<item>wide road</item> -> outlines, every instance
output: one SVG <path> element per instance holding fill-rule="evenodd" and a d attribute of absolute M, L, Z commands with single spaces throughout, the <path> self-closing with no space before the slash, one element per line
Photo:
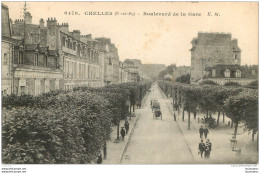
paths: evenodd
<path fill-rule="evenodd" d="M 194 158 L 180 129 L 177 122 L 173 120 L 173 116 L 166 103 L 166 100 L 163 96 L 157 84 L 153 85 L 145 103 L 145 106 L 139 111 L 140 113 L 139 118 L 135 127 L 134 132 L 123 156 L 120 164 L 181 164 L 194 163 Z M 157 99 L 161 105 L 162 117 L 162 121 L 159 117 L 158 119 L 153 119 L 152 112 L 150 106 L 150 99 Z"/>

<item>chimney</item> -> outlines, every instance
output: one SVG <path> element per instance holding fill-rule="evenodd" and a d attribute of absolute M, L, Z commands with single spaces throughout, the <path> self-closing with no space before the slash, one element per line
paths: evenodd
<path fill-rule="evenodd" d="M 39 21 L 39 23 L 40 27 L 44 27 L 44 20 L 41 18 Z"/>
<path fill-rule="evenodd" d="M 69 32 L 69 27 L 68 23 L 61 23 L 63 24 L 59 25 L 60 31 L 67 33 Z"/>
<path fill-rule="evenodd" d="M 72 35 L 72 36 L 78 40 L 80 40 L 80 32 L 81 34 L 80 30 L 73 30 Z"/>
<path fill-rule="evenodd" d="M 57 25 L 57 21 L 56 18 L 48 18 L 47 23 L 47 27 L 52 26 L 56 26 Z"/>
<path fill-rule="evenodd" d="M 32 17 L 30 13 L 28 12 L 26 12 L 25 15 L 25 23 L 28 24 L 32 24 Z"/>

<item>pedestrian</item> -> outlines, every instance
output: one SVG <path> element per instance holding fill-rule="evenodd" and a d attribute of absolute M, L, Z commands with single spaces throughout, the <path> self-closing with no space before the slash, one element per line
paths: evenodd
<path fill-rule="evenodd" d="M 209 132 L 208 128 L 206 126 L 203 131 L 204 133 L 205 139 L 206 139 Z"/>
<path fill-rule="evenodd" d="M 202 157 L 203 153 L 205 149 L 205 143 L 204 145 L 203 140 L 201 140 L 201 142 L 199 144 L 199 150 L 198 154 L 202 155 L 201 156 L 202 159 Z"/>
<path fill-rule="evenodd" d="M 198 123 L 200 123 L 200 117 L 198 117 Z"/>
<path fill-rule="evenodd" d="M 97 164 L 102 164 L 102 157 L 101 153 L 99 153 L 97 161 Z"/>
<path fill-rule="evenodd" d="M 202 125 L 199 130 L 201 140 L 203 138 L 203 134 L 204 130 Z"/>
<path fill-rule="evenodd" d="M 208 147 L 206 144 L 205 149 L 205 153 L 204 158 L 208 159 L 210 155 L 209 145 Z"/>
<path fill-rule="evenodd" d="M 209 152 L 211 152 L 212 146 L 212 144 L 209 139 L 207 139 L 206 144 L 209 148 Z"/>
<path fill-rule="evenodd" d="M 126 120 L 124 125 L 126 130 L 126 134 L 128 134 L 129 128 L 129 122 Z"/>
<path fill-rule="evenodd" d="M 123 127 L 121 127 L 121 129 L 120 133 L 122 137 L 123 142 L 124 140 L 124 138 L 126 133 Z"/>

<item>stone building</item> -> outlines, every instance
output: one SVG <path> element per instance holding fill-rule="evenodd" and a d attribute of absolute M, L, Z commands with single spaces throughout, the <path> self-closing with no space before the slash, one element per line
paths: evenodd
<path fill-rule="evenodd" d="M 54 90 L 63 89 L 68 90 L 78 86 L 82 86 L 85 85 L 95 87 L 101 86 L 101 68 L 99 58 L 99 50 L 80 39 L 81 37 L 79 29 L 69 33 L 69 25 L 66 23 L 58 24 L 56 18 L 49 18 L 47 21 L 47 26 L 44 25 L 44 20 L 40 19 L 39 24 L 31 24 L 32 18 L 31 14 L 27 12 L 24 20 L 21 19 L 17 20 L 12 24 L 11 29 L 13 38 L 20 39 L 25 46 L 17 46 L 14 52 L 14 69 L 15 67 L 14 82 L 15 94 L 24 94 L 37 95 Z"/>
<path fill-rule="evenodd" d="M 126 68 L 124 62 L 120 61 L 119 62 L 119 81 L 120 85 L 122 83 L 127 83 L 128 75 L 127 69 Z"/>
<path fill-rule="evenodd" d="M 103 70 L 103 85 L 105 86 L 111 84 L 118 84 L 119 82 L 119 57 L 117 47 L 112 43 L 110 38 L 101 37 L 99 38 L 95 38 L 95 40 L 91 42 L 94 44 L 95 44 L 102 54 L 103 59 L 103 66 L 102 64 Z"/>
<path fill-rule="evenodd" d="M 197 38 L 195 38 L 191 41 L 192 47 L 190 50 L 191 52 L 191 82 L 196 82 L 203 79 L 204 78 L 206 74 L 205 69 L 207 67 L 213 67 L 219 64 L 226 65 L 239 65 L 240 67 L 241 61 L 241 51 L 239 47 L 238 46 L 238 42 L 236 39 L 232 39 L 232 38 L 231 34 L 227 33 L 203 33 L 199 32 Z"/>
<path fill-rule="evenodd" d="M 15 47 L 13 60 L 14 74 L 14 94 L 20 95 L 25 94 L 33 95 L 37 95 L 51 91 L 56 90 L 63 89 L 64 80 L 63 79 L 63 73 L 60 67 L 59 58 L 59 54 L 58 49 L 52 49 L 49 45 L 50 39 L 47 35 L 53 34 L 48 31 L 48 27 L 46 27 L 42 24 L 43 20 L 40 20 L 39 24 L 32 24 L 32 18 L 31 13 L 27 12 L 24 19 L 20 19 L 16 20 L 11 26 L 12 33 L 12 37 L 21 40 L 21 45 Z"/>
<path fill-rule="evenodd" d="M 127 82 L 136 82 L 140 81 L 140 77 L 138 69 L 138 66 L 135 65 L 134 61 L 130 60 L 131 59 L 127 59 L 124 61 L 124 65 L 127 71 Z"/>
<path fill-rule="evenodd" d="M 2 26 L 2 37 L 1 44 L 2 50 L 1 48 L 2 56 L 1 54 L 2 60 L 1 66 L 2 72 L 1 70 L 2 76 L 2 81 L 1 79 L 2 84 L 1 89 L 2 95 L 9 95 L 13 93 L 14 91 L 14 82 L 13 78 L 14 78 L 13 58 L 14 47 L 18 45 L 19 44 L 19 40 L 18 40 L 11 38 L 11 34 L 9 14 L 9 9 L 6 5 L 2 4 L 1 6 L 2 10 L 1 15 L 2 13 L 2 18 L 1 22 Z"/>

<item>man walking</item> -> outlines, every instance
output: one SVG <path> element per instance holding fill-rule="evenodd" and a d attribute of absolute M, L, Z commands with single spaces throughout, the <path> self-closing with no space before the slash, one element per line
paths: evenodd
<path fill-rule="evenodd" d="M 208 138 L 206 142 L 206 146 L 208 146 L 209 151 L 209 156 L 212 148 L 212 145 L 209 139 Z"/>
<path fill-rule="evenodd" d="M 125 133 L 126 133 L 123 127 L 121 127 L 121 129 L 120 133 L 122 137 L 123 142 L 124 141 Z"/>
<path fill-rule="evenodd" d="M 201 142 L 199 144 L 199 150 L 198 154 L 201 154 L 201 159 L 203 154 L 203 153 L 205 149 L 205 143 L 204 145 L 203 140 L 201 140 Z"/>
<path fill-rule="evenodd" d="M 126 120 L 124 125 L 126 130 L 126 134 L 128 134 L 129 128 L 129 122 Z"/>
<path fill-rule="evenodd" d="M 206 139 L 209 132 L 208 128 L 206 126 L 204 129 L 204 133 L 205 139 Z"/>
<path fill-rule="evenodd" d="M 201 140 L 203 138 L 203 134 L 204 130 L 202 125 L 199 130 Z"/>

